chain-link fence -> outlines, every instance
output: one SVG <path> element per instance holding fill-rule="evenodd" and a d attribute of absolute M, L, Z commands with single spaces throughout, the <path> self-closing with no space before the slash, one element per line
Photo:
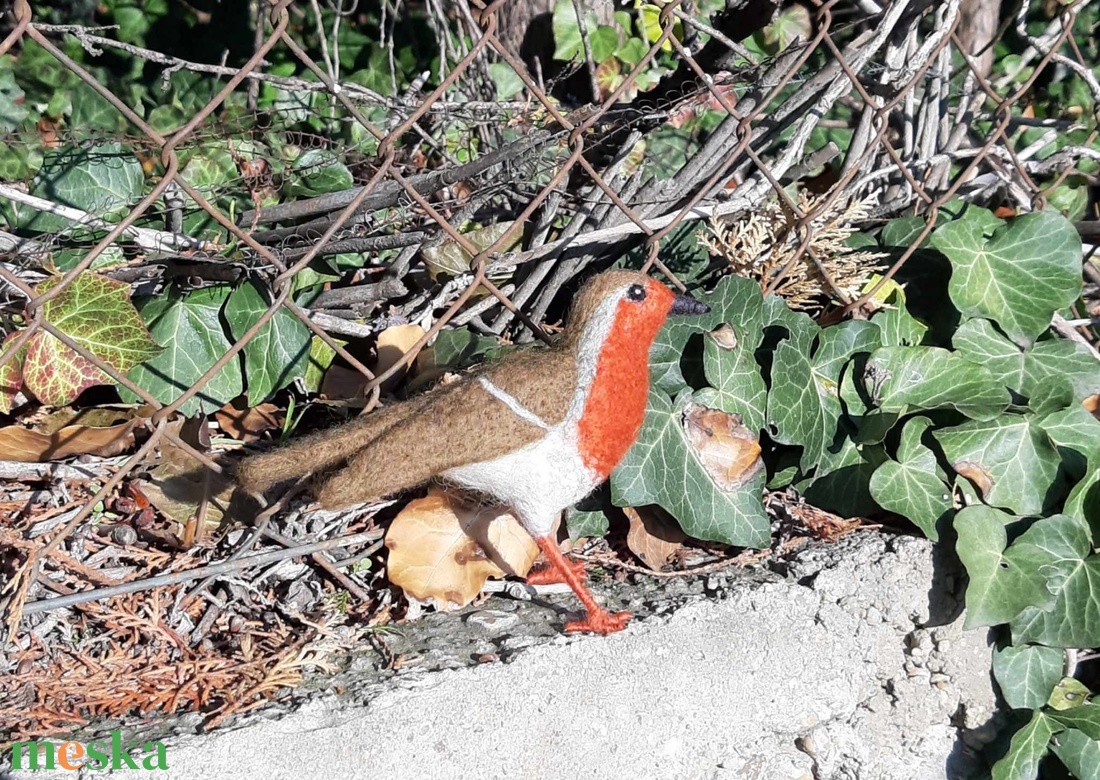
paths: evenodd
<path fill-rule="evenodd" d="M 938 211 L 955 198 L 1009 204 L 1018 212 L 1043 208 L 1085 162 L 1099 159 L 1091 101 L 1077 119 L 1035 111 L 1036 92 L 1073 79 L 1097 101 L 1100 87 L 1074 36 L 1088 0 L 1048 8 L 1039 32 L 1028 2 L 980 46 L 960 37 L 966 9 L 959 0 L 818 0 L 786 17 L 788 28 L 762 33 L 781 9 L 766 0 L 731 0 L 707 14 L 689 0 L 649 6 L 640 45 L 616 60 L 598 38 L 610 26 L 588 16 L 583 0 L 574 3 L 577 38 L 569 63 L 533 56 L 498 31 L 504 0 L 428 2 L 439 54 L 431 72 L 399 94 L 385 95 L 339 74 L 339 59 L 324 48 L 320 63 L 292 33 L 292 15 L 311 17 L 317 3 L 262 2 L 254 50 L 240 68 L 194 62 L 119 40 L 106 30 L 40 23 L 31 2 L 16 0 L 0 54 L 18 53 L 33 42 L 115 111 L 131 146 L 140 149 L 151 186 L 113 218 L 5 182 L 0 197 L 34 213 L 51 215 L 95 234 L 59 276 L 45 283 L 36 260 L 52 248 L 15 227 L 3 235 L 0 278 L 24 315 L 5 340 L 0 366 L 20 360 L 37 335 L 47 334 L 65 347 L 56 352 L 95 368 L 150 409 L 141 448 L 123 458 L 44 540 L 13 556 L 5 590 L 7 626 L 14 634 L 26 617 L 52 608 L 38 583 L 37 568 L 165 445 L 180 449 L 214 475 L 231 474 L 231 461 L 216 458 L 170 424 L 277 317 L 291 316 L 364 378 L 368 413 L 381 389 L 444 330 L 461 326 L 495 338 L 542 338 L 578 279 L 625 256 L 683 287 L 691 272 L 675 250 L 689 226 L 727 223 L 776 203 L 788 222 L 789 256 L 760 279 L 766 292 L 779 291 L 792 276 L 815 279 L 817 301 L 835 317 L 856 313 L 912 258 L 936 225 Z M 263 293 L 263 310 L 197 378 L 168 400 L 50 316 L 50 305 L 120 246 L 128 262 L 100 271 L 109 278 L 155 291 L 170 277 L 193 288 L 248 279 Z M 261 87 L 314 106 L 322 95 L 329 127 L 337 124 L 361 141 L 352 187 L 271 204 L 262 198 L 268 173 L 260 155 L 238 151 L 236 176 L 222 181 L 219 195 L 236 186 L 247 209 L 225 208 L 180 152 L 217 132 L 228 98 L 244 96 L 253 109 Z M 186 72 L 222 84 L 215 95 L 169 129 L 71 57 L 74 40 L 89 55 L 122 58 L 165 75 Z M 856 201 L 859 225 L 874 226 L 895 215 L 920 215 L 922 226 L 873 281 L 844 279 L 814 242 L 819 230 Z M 374 374 L 354 342 L 372 337 L 395 316 L 427 327 L 402 358 Z M 345 253 L 382 258 L 307 301 L 295 295 L 314 261 Z M 991 71 L 983 55 L 1009 36 L 1020 45 L 1009 70 Z M 299 66 L 275 74 L 266 62 L 279 49 Z M 188 232 L 184 208 L 205 219 L 205 232 Z M 363 592 L 351 577 L 334 572 L 352 594 Z M 554 16 L 558 55 L 562 48 L 560 7 Z M 294 139 L 305 150 L 312 142 L 304 132 Z M 462 128 L 458 144 L 448 139 L 451 128 Z"/>

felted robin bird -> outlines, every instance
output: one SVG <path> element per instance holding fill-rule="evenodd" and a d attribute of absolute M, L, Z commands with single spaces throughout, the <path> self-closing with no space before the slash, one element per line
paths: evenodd
<path fill-rule="evenodd" d="M 616 269 L 596 276 L 579 290 L 562 336 L 551 348 L 519 351 L 460 380 L 379 409 L 342 426 L 313 434 L 295 443 L 243 461 L 238 478 L 243 487 L 256 493 L 282 481 L 347 464 L 321 482 L 317 497 L 323 507 L 334 508 L 388 496 L 436 478 L 482 494 L 509 508 L 535 539 L 550 565 L 527 576 L 530 583 L 566 582 L 588 611 L 583 619 L 566 623 L 565 630 L 608 634 L 622 629 L 631 617 L 627 612 L 612 614 L 598 605 L 585 585 L 583 565 L 567 563 L 551 535 L 559 515 L 605 480 L 635 442 L 647 403 L 649 350 L 667 315 L 704 315 L 710 307 L 637 272 Z"/>

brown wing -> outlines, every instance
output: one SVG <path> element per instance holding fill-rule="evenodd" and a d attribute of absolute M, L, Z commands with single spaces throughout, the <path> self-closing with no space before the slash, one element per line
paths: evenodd
<path fill-rule="evenodd" d="M 384 429 L 350 460 L 348 466 L 323 484 L 317 497 L 325 507 L 337 507 L 390 495 L 422 483 L 451 468 L 498 457 L 545 436 L 544 428 L 517 415 L 503 402 L 488 392 L 479 380 L 482 376 L 509 394 L 549 426 L 563 419 L 576 386 L 575 365 L 571 353 L 548 350 L 520 353 L 477 374 L 427 394 L 415 409 Z"/>

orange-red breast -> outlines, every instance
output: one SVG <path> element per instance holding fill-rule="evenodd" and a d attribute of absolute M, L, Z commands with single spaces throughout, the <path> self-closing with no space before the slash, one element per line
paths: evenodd
<path fill-rule="evenodd" d="M 390 495 L 435 478 L 481 493 L 510 508 L 536 540 L 550 563 L 549 569 L 529 575 L 528 582 L 568 582 L 588 611 L 583 620 L 566 623 L 566 629 L 610 633 L 621 629 L 630 617 L 628 613 L 611 614 L 600 608 L 584 585 L 582 568 L 566 562 L 551 534 L 560 513 L 603 482 L 631 447 L 642 424 L 648 393 L 648 351 L 669 314 L 704 314 L 708 307 L 638 272 L 619 270 L 597 275 L 578 292 L 561 340 L 548 349 L 523 350 L 453 383 L 439 387 L 406 401 L 388 405 L 344 426 L 320 432 L 272 452 L 247 459 L 241 466 L 239 478 L 245 488 L 257 491 L 287 479 L 347 464 L 321 484 L 317 497 L 325 507 L 337 507 Z"/>

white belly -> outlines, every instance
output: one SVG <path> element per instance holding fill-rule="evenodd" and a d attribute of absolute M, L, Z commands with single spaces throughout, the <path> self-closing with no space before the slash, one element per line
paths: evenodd
<path fill-rule="evenodd" d="M 583 463 L 577 448 L 575 435 L 567 435 L 566 430 L 575 426 L 560 425 L 549 429 L 546 436 L 519 449 L 495 459 L 449 469 L 441 474 L 444 478 L 464 487 L 485 493 L 497 499 L 516 512 L 521 523 L 535 536 L 544 536 L 550 533 L 560 513 L 590 493 L 602 480 Z"/>

